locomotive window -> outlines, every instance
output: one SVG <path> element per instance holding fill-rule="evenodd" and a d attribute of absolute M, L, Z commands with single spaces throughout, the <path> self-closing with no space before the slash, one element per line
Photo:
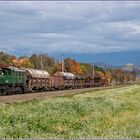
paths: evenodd
<path fill-rule="evenodd" d="M 22 73 L 20 71 L 19 74 L 20 78 L 22 75 Z"/>
<path fill-rule="evenodd" d="M 22 71 L 22 77 L 26 76 L 25 75 L 24 71 L 23 73 Z"/>
<path fill-rule="evenodd" d="M 3 73 L 1 68 L 0 71 L 0 75 L 4 74 Z"/>
<path fill-rule="evenodd" d="M 2 71 L 4 75 L 10 75 L 11 74 L 11 70 L 7 69 L 3 69 Z"/>
<path fill-rule="evenodd" d="M 16 76 L 18 76 L 18 72 L 16 70 Z"/>

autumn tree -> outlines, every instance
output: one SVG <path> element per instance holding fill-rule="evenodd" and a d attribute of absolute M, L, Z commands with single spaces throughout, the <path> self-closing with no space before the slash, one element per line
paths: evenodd
<path fill-rule="evenodd" d="M 100 79 L 105 79 L 106 77 L 104 72 L 102 71 L 96 71 L 95 74 L 95 76 L 100 77 L 102 78 Z"/>
<path fill-rule="evenodd" d="M 65 68 L 67 72 L 71 72 L 75 74 L 82 74 L 83 73 L 81 68 L 80 64 L 73 59 L 67 58 L 65 60 L 64 58 Z"/>
<path fill-rule="evenodd" d="M 52 69 L 51 74 L 54 74 L 59 71 L 60 73 L 62 69 L 61 63 L 57 63 L 55 64 L 54 65 Z"/>
<path fill-rule="evenodd" d="M 6 53 L 2 52 L 0 52 L 0 64 L 10 64 L 8 65 L 12 64 L 12 56 Z"/>
<path fill-rule="evenodd" d="M 37 68 L 37 56 L 38 55 L 34 54 L 30 57 L 29 57 L 31 64 L 32 62 L 33 68 Z"/>
<path fill-rule="evenodd" d="M 112 80 L 113 80 L 112 74 L 109 70 L 105 72 L 105 76 L 108 83 L 110 85 Z"/>
<path fill-rule="evenodd" d="M 25 57 L 21 57 L 19 58 L 13 57 L 12 62 L 13 66 L 19 67 L 32 68 L 33 66 L 29 59 L 30 58 L 23 56 Z"/>
<path fill-rule="evenodd" d="M 80 64 L 83 74 L 86 75 L 93 75 L 93 65 L 84 63 L 82 63 Z"/>
<path fill-rule="evenodd" d="M 124 83 L 126 79 L 126 74 L 123 70 L 119 69 L 114 69 L 112 72 L 113 79 L 117 82 L 120 83 Z"/>
<path fill-rule="evenodd" d="M 38 55 L 34 54 L 29 58 L 31 62 L 32 63 L 34 68 L 37 69 L 47 70 L 50 74 L 51 73 L 53 69 L 55 62 L 54 58 L 50 57 L 46 54 L 42 54 Z"/>

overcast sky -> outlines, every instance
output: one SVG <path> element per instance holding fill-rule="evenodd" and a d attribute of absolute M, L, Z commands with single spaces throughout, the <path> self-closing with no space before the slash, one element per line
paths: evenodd
<path fill-rule="evenodd" d="M 66 54 L 78 55 L 89 54 L 90 56 L 95 55 L 101 54 L 129 52 L 140 52 L 140 2 L 96 2 L 92 1 L 88 2 L 71 2 L 61 2 L 57 1 L 51 2 L 47 1 L 41 2 L 30 1 L 20 2 L 7 2 L 0 2 L 0 51 L 4 51 L 18 56 L 25 55 L 30 55 L 34 53 L 38 53 L 59 54 L 63 53 Z"/>

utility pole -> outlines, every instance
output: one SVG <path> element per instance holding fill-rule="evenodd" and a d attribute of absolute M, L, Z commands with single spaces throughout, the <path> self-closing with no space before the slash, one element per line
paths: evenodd
<path fill-rule="evenodd" d="M 117 74 L 117 79 L 118 79 L 117 81 L 119 84 L 120 80 L 119 71 Z"/>
<path fill-rule="evenodd" d="M 92 73 L 93 71 L 93 79 L 95 75 L 94 66 L 94 65 L 92 65 L 93 69 Z"/>
<path fill-rule="evenodd" d="M 43 60 L 42 56 L 40 57 L 41 61 L 40 59 L 41 70 L 43 70 Z"/>
<path fill-rule="evenodd" d="M 124 80 L 125 85 L 126 83 L 126 70 L 124 74 L 125 74 Z"/>
<path fill-rule="evenodd" d="M 64 57 L 63 59 L 64 55 L 62 53 L 61 58 L 62 70 L 63 73 L 64 71 Z"/>

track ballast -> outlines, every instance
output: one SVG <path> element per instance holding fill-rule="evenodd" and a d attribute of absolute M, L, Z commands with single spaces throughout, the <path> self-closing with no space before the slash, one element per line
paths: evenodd
<path fill-rule="evenodd" d="M 129 85 L 119 85 L 117 86 L 107 86 L 103 87 L 89 88 L 80 89 L 64 90 L 52 91 L 42 92 L 34 93 L 30 94 L 32 93 L 21 94 L 5 96 L 0 96 L 0 103 L 7 103 L 18 102 L 22 102 L 31 100 L 36 99 L 45 99 L 58 96 L 69 96 L 77 94 L 81 94 L 85 92 L 87 92 L 99 90 L 108 89 L 119 88 L 127 86 L 131 86 Z"/>

